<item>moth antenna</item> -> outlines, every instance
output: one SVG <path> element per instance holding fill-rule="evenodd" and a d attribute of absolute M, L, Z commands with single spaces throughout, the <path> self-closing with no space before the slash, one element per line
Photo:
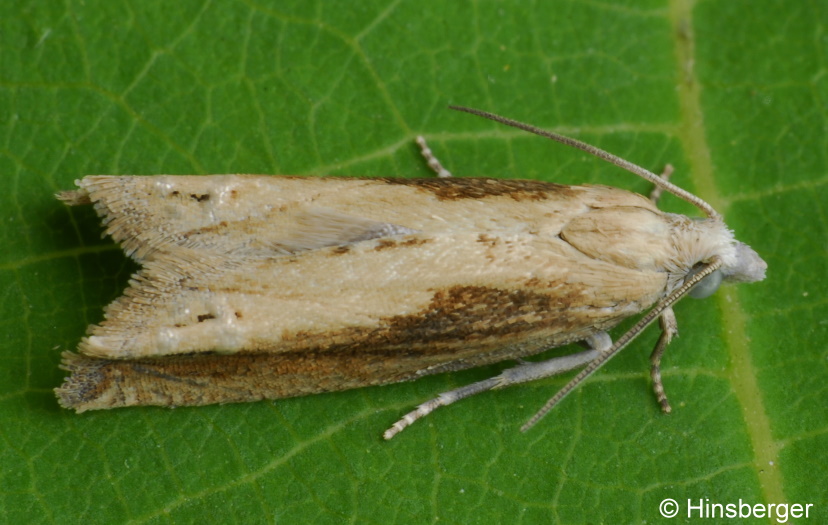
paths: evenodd
<path fill-rule="evenodd" d="M 722 221 L 722 216 L 707 202 L 695 195 L 661 178 L 657 175 L 639 166 L 601 149 L 578 140 L 494 114 L 480 110 L 461 106 L 452 106 L 448 108 L 479 116 L 490 120 L 535 134 L 581 150 L 602 159 L 641 177 L 655 185 L 692 204 L 698 208 L 710 218 L 715 220 Z"/>
<path fill-rule="evenodd" d="M 660 302 L 630 329 L 624 334 L 607 350 L 583 369 L 539 410 L 534 416 L 521 427 L 521 431 L 525 432 L 533 426 L 551 410 L 574 389 L 630 343 L 646 328 L 658 318 L 662 313 L 685 295 L 700 281 L 718 269 L 723 265 L 723 260 L 717 256 L 713 256 L 710 261 L 682 285 Z"/>

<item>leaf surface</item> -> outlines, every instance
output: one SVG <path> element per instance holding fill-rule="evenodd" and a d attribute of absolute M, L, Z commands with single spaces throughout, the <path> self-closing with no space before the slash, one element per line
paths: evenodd
<path fill-rule="evenodd" d="M 681 505 L 675 523 L 691 523 L 686 502 L 814 504 L 808 524 L 827 520 L 828 407 L 828 246 L 825 39 L 828 13 L 818 2 L 746 1 L 504 2 L 372 1 L 345 7 L 332 3 L 87 0 L 83 2 L 4 2 L 0 9 L 0 168 L 5 186 L 0 198 L 0 285 L 4 326 L 0 368 L 0 522 L 65 522 L 494 523 L 656 523 L 665 497 Z M 650 391 L 648 356 L 658 334 L 653 328 L 525 435 L 517 430 L 568 378 L 560 377 L 478 396 L 438 411 L 387 443 L 381 432 L 409 409 L 443 391 L 490 376 L 503 366 L 426 378 L 417 382 L 273 402 L 184 409 L 138 408 L 76 415 L 58 407 L 51 389 L 61 384 L 60 351 L 74 348 L 89 324 L 101 321 L 103 307 L 121 293 L 135 266 L 106 238 L 92 210 L 69 210 L 52 197 L 86 174 L 189 174 L 246 173 L 428 177 L 412 139 L 421 133 L 454 175 L 540 179 L 563 183 L 595 182 L 647 193 L 647 184 L 584 154 L 447 109 L 448 103 L 477 107 L 578 137 L 656 171 L 669 162 L 677 167 L 673 180 L 711 202 L 770 265 L 766 282 L 725 289 L 704 302 L 685 300 L 676 308 L 681 334 L 666 354 L 662 372 L 675 412 L 661 415 Z M 667 196 L 664 209 L 691 214 L 693 209 Z M 742 523 L 775 523 L 766 518 Z"/>

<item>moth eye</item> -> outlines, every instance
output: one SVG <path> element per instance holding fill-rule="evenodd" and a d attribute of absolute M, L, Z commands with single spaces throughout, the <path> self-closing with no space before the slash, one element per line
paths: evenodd
<path fill-rule="evenodd" d="M 710 296 L 718 289 L 723 279 L 722 271 L 717 270 L 705 277 L 692 288 L 688 293 L 689 296 L 698 299 L 702 299 Z M 695 268 L 690 271 L 685 279 L 685 281 L 690 278 L 702 268 L 702 265 L 698 268 Z"/>

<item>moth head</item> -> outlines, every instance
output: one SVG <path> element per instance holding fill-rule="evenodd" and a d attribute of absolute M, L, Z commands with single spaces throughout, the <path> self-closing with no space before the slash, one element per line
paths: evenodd
<path fill-rule="evenodd" d="M 732 240 L 731 248 L 729 256 L 724 258 L 724 263 L 722 267 L 707 276 L 696 284 L 687 295 L 696 299 L 703 299 L 713 294 L 723 282 L 732 283 L 752 283 L 764 279 L 768 265 L 751 247 L 744 243 Z M 686 282 L 699 272 L 706 264 L 698 262 L 688 273 L 684 280 Z"/>
<path fill-rule="evenodd" d="M 735 246 L 736 255 L 734 264 L 722 269 L 724 279 L 729 282 L 736 283 L 746 283 L 764 280 L 767 267 L 767 263 L 749 246 L 738 241 Z"/>

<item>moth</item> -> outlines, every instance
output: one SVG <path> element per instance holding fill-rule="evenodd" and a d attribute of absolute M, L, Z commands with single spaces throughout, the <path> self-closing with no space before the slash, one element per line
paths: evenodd
<path fill-rule="evenodd" d="M 422 153 L 440 178 L 340 178 L 239 175 L 187 176 L 88 176 L 75 182 L 79 189 L 57 195 L 69 205 L 93 204 L 110 236 L 141 266 L 123 295 L 106 308 L 103 322 L 91 328 L 75 353 L 63 352 L 62 368 L 72 373 L 56 391 L 60 405 L 79 411 L 142 405 L 174 407 L 275 399 L 398 382 L 515 359 L 519 364 L 491 378 L 445 393 L 421 405 L 384 432 L 386 440 L 436 408 L 482 392 L 586 367 L 524 426 L 526 430 L 577 385 L 633 340 L 647 326 L 659 318 L 663 332 L 652 355 L 652 380 L 663 410 L 670 409 L 660 378 L 660 357 L 678 328 L 671 306 L 684 295 L 707 296 L 722 282 L 762 281 L 767 265 L 753 249 L 737 240 L 711 205 L 649 171 L 582 142 L 478 110 L 455 108 L 579 148 L 647 179 L 656 186 L 696 205 L 707 217 L 700 219 L 660 211 L 650 199 L 621 189 L 596 185 L 562 185 L 537 181 L 451 177 L 420 138 Z M 587 350 L 535 363 L 520 359 L 556 347 L 579 341 Z M 607 331 L 625 319 L 647 311 L 636 325 L 613 342 Z"/>

